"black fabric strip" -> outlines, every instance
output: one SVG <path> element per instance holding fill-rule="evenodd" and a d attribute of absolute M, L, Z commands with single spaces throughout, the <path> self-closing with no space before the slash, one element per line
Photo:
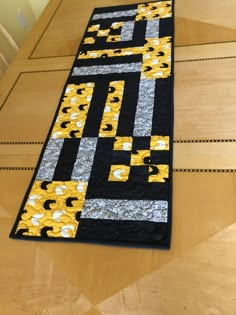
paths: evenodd
<path fill-rule="evenodd" d="M 160 79 L 156 80 L 155 97 L 153 116 L 152 130 L 152 134 L 155 135 L 155 134 L 160 135 L 166 135 L 170 134 L 170 129 L 173 127 L 167 122 L 170 120 L 171 110 L 170 105 L 169 105 L 171 101 L 171 96 L 170 92 L 172 87 L 170 78 L 166 78 L 168 79 Z"/>
<path fill-rule="evenodd" d="M 110 167 L 112 159 L 112 155 L 113 147 L 115 139 L 113 138 L 99 138 L 98 141 L 92 169 L 89 182 L 88 189 L 86 196 L 86 198 L 90 199 L 91 198 L 95 198 L 92 196 L 95 196 L 93 190 L 97 188 L 105 182 L 107 182 L 108 177 L 109 175 Z M 100 167 L 104 171 L 100 172 Z"/>
<path fill-rule="evenodd" d="M 79 232 L 76 236 L 76 238 L 86 240 L 94 240 L 94 235 L 96 235 L 98 240 L 105 241 L 116 241 L 120 242 L 125 241 L 141 243 L 147 243 L 156 244 L 157 247 L 170 247 L 170 233 L 168 225 L 165 223 L 148 222 L 136 221 L 103 220 L 99 219 L 80 219 L 80 223 Z"/>
<path fill-rule="evenodd" d="M 97 40 L 94 44 L 83 44 L 81 50 L 84 51 L 98 50 L 109 49 L 117 49 L 135 47 L 142 47 L 144 43 L 144 40 L 138 38 L 138 36 L 137 35 L 136 41 L 132 40 L 131 41 L 117 42 L 108 42 L 104 41 L 101 45 Z M 136 22 L 136 24 L 140 26 L 140 22 Z M 136 31 L 137 33 L 138 28 L 137 26 Z"/>
<path fill-rule="evenodd" d="M 97 80 L 97 75 L 96 77 L 95 75 L 96 79 L 95 87 L 90 106 L 89 111 L 87 117 L 85 128 L 84 127 L 83 137 L 98 137 L 101 122 L 107 97 L 108 90 L 109 86 L 109 82 L 106 77 L 101 80 Z"/>
<path fill-rule="evenodd" d="M 132 135 L 133 133 L 134 123 L 136 108 L 138 100 L 139 83 L 140 77 L 140 73 L 136 74 L 130 74 L 128 78 L 126 79 L 125 84 L 125 88 L 123 96 L 123 100 L 119 118 L 119 120 L 117 132 L 117 136 L 121 136 Z"/>
<path fill-rule="evenodd" d="M 134 32 L 132 42 L 134 44 L 137 46 L 143 46 L 145 43 L 145 39 L 146 27 L 147 21 L 136 21 L 134 29 Z"/>
<path fill-rule="evenodd" d="M 109 20 L 110 23 L 116 22 L 120 22 L 134 20 L 134 16 L 120 16 L 122 17 L 108 18 L 106 19 Z M 97 24 L 102 24 L 104 23 L 104 19 L 96 19 L 95 21 L 94 19 L 90 25 Z"/>
<path fill-rule="evenodd" d="M 170 36 L 172 35 L 173 19 L 171 18 L 167 18 L 163 19 L 160 19 L 159 36 L 162 37 Z"/>
<path fill-rule="evenodd" d="M 94 59 L 78 59 L 75 64 L 76 67 L 86 66 L 101 65 L 108 65 L 117 64 L 141 62 L 142 60 L 142 55 L 140 54 L 138 55 L 127 56 L 115 57 L 98 58 Z"/>
<path fill-rule="evenodd" d="M 122 5 L 107 7 L 95 8 L 93 14 L 96 14 L 107 13 L 120 11 L 135 10 L 137 8 L 137 4 L 132 4 L 130 5 L 125 5 L 125 7 Z"/>
<path fill-rule="evenodd" d="M 75 163 L 80 141 L 80 139 L 64 139 L 64 143 L 59 158 L 54 174 L 53 180 L 56 181 L 68 181 L 70 180 L 73 169 L 74 163 Z"/>

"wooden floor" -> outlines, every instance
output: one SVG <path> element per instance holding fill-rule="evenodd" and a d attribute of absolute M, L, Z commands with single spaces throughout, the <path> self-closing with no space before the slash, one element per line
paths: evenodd
<path fill-rule="evenodd" d="M 202 315 L 236 315 L 236 98 L 236 0 L 176 0 L 175 100 L 174 188 L 173 197 L 173 229 L 171 250 L 163 250 L 78 244 L 34 242 L 10 240 L 8 236 L 33 173 L 41 149 L 47 134 L 64 85 L 93 7 L 135 3 L 135 0 L 52 0 L 29 36 L 0 84 L 0 249 L 0 315 L 42 314 L 47 315 L 157 315 L 191 314 Z"/>

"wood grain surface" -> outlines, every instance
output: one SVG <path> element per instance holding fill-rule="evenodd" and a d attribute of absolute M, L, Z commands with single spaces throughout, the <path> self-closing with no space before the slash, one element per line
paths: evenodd
<path fill-rule="evenodd" d="M 0 83 L 0 245 L 1 249 L 0 272 L 0 315 L 18 315 L 33 314 L 58 315 L 62 314 L 89 315 L 162 315 L 184 314 L 191 315 L 236 315 L 236 256 L 235 252 L 236 240 L 236 88 L 236 22 L 235 18 L 236 2 L 232 0 L 219 1 L 207 0 L 203 1 L 187 0 L 176 1 L 175 84 L 174 173 L 172 246 L 170 250 L 160 250 L 149 248 L 111 246 L 79 243 L 75 244 L 52 242 L 19 241 L 11 240 L 8 236 L 33 173 L 57 107 L 67 77 L 90 16 L 94 7 L 136 3 L 136 0 L 79 0 L 50 0 L 49 4 L 25 42 Z"/>

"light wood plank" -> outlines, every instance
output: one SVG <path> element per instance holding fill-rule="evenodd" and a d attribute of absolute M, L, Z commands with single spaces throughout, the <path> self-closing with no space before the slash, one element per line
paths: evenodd
<path fill-rule="evenodd" d="M 3 219 L 0 216 L 1 232 L 0 236 L 1 256 L 5 258 L 0 262 L 0 270 L 1 284 L 0 288 L 1 294 L 1 313 L 7 315 L 15 314 L 19 315 L 32 314 L 56 314 L 63 315 L 68 313 L 74 315 L 83 314 L 94 306 L 81 291 L 78 286 L 74 285 L 68 278 L 66 272 L 59 269 L 45 252 L 40 249 L 39 243 L 35 242 L 19 242 L 11 240 L 8 237 L 13 220 Z"/>
<path fill-rule="evenodd" d="M 218 42 L 235 41 L 236 39 L 236 29 L 224 26 L 203 22 L 201 20 L 191 19 L 192 13 L 188 17 L 184 17 L 176 16 L 175 21 L 175 41 L 176 45 L 184 45 L 208 43 Z M 219 2 L 215 2 L 214 5 L 218 5 Z M 203 5 L 200 2 L 199 5 Z"/>
<path fill-rule="evenodd" d="M 40 141 L 45 140 L 54 116 L 66 79 L 68 75 L 67 69 L 66 71 L 23 73 L 18 80 L 1 113 L 0 118 L 0 141 Z"/>
<path fill-rule="evenodd" d="M 101 313 L 105 315 L 112 315 L 119 314 L 126 315 L 130 314 L 141 315 L 146 314 L 150 315 L 159 314 L 167 315 L 178 314 L 200 315 L 217 314 L 235 315 L 236 303 L 235 295 L 236 289 L 236 270 L 235 266 L 236 260 L 235 248 L 236 242 L 236 224 L 234 224 L 189 251 L 146 277 L 134 283 L 98 306 L 97 306 Z"/>
<path fill-rule="evenodd" d="M 236 42 L 232 42 L 234 43 L 216 44 L 195 46 L 183 47 L 179 47 L 175 48 L 175 62 L 177 62 L 185 60 L 192 60 L 201 59 L 214 58 L 227 57 L 236 56 Z"/>
<path fill-rule="evenodd" d="M 231 0 L 219 1 L 211 0 L 207 0 L 199 2 L 194 0 L 183 0 L 179 1 L 176 1 L 175 7 L 177 16 L 186 18 L 198 21 L 209 23 L 217 26 L 221 26 L 230 28 L 236 30 L 236 21 L 235 16 L 236 6 L 236 2 Z"/>
<path fill-rule="evenodd" d="M 179 169 L 183 168 L 184 169 L 236 169 L 236 142 L 230 142 L 228 143 L 176 143 L 174 146 L 174 168 Z"/>
<path fill-rule="evenodd" d="M 20 167 L 31 168 L 36 166 L 38 160 L 38 156 L 36 155 L 21 155 L 23 156 L 15 155 L 0 155 L 0 167 Z"/>
<path fill-rule="evenodd" d="M 236 132 L 236 109 L 234 102 L 236 97 L 235 80 L 236 59 L 226 59 L 224 60 L 217 60 L 193 62 L 180 63 L 175 65 L 175 130 L 174 134 L 176 139 L 234 139 Z"/>
<path fill-rule="evenodd" d="M 42 144 L 0 144 L 0 156 L 2 157 L 7 156 L 16 157 L 16 159 L 21 156 L 39 156 L 40 153 L 42 148 Z"/>

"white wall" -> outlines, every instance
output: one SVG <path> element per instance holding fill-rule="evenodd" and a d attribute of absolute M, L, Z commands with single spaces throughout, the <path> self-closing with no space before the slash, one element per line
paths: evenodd
<path fill-rule="evenodd" d="M 48 4 L 49 0 L 28 0 L 31 6 L 36 19 L 38 19 L 38 18 L 41 14 L 46 6 Z"/>
<path fill-rule="evenodd" d="M 28 0 L 1 0 L 0 3 L 0 22 L 7 30 L 13 38 L 18 45 L 22 45 L 21 44 L 26 36 L 33 26 L 36 20 L 32 9 L 30 4 Z M 24 29 L 21 25 L 17 17 L 17 13 L 21 10 L 23 14 L 27 23 L 27 25 Z"/>
<path fill-rule="evenodd" d="M 8 32 L 14 40 L 19 47 L 20 47 L 24 40 L 27 35 L 34 25 L 36 21 L 42 12 L 49 1 L 50 0 L 0 0 L 0 22 Z M 1 33 L 0 36 L 0 51 L 5 57 L 10 63 L 14 57 L 16 53 L 9 43 Z M 18 12 L 22 12 L 23 18 L 27 23 L 23 26 L 22 26 L 17 16 Z M 5 69 L 3 69 L 2 62 L 0 62 L 0 75 L 1 77 L 1 72 L 5 72 Z"/>

